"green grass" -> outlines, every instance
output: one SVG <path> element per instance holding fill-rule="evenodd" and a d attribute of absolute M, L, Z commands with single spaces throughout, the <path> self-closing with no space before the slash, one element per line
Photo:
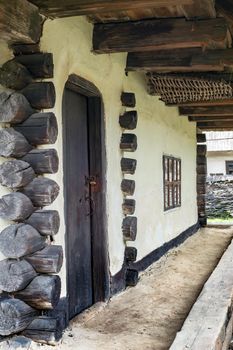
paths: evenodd
<path fill-rule="evenodd" d="M 231 223 L 233 222 L 233 218 L 224 218 L 221 217 L 217 218 L 208 218 L 208 223 L 223 223 L 228 224 L 226 223 Z"/>

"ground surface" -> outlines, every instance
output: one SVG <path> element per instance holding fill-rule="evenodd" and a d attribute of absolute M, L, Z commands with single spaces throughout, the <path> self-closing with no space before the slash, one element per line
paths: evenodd
<path fill-rule="evenodd" d="M 184 244 L 170 252 L 149 268 L 146 272 L 141 275 L 140 281 L 136 287 L 128 289 L 119 295 L 113 298 L 107 306 L 101 306 L 73 321 L 70 329 L 66 331 L 61 344 L 56 346 L 57 350 L 162 350 L 168 350 L 177 332 L 181 327 L 189 311 L 196 299 L 203 285 L 215 267 L 233 237 L 233 228 L 229 227 L 220 228 L 209 228 L 201 229 L 198 233 L 187 240 Z M 43 345 L 42 350 L 55 349 Z M 32 349 L 38 349 L 38 345 L 34 344 Z"/>

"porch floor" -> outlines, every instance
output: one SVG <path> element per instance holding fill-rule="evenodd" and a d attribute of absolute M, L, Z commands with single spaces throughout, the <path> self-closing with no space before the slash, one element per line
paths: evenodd
<path fill-rule="evenodd" d="M 145 271 L 141 276 L 138 285 L 133 288 L 129 288 L 124 292 L 114 297 L 106 306 L 102 304 L 79 316 L 73 321 L 70 327 L 65 333 L 61 344 L 56 346 L 57 350 L 66 350 L 70 349 L 89 350 L 168 350 L 173 341 L 177 331 L 179 331 L 185 319 L 203 286 L 215 267 L 233 237 L 233 227 L 216 227 L 203 228 L 179 247 L 171 251 Z M 52 348 L 43 346 L 43 350 Z"/>

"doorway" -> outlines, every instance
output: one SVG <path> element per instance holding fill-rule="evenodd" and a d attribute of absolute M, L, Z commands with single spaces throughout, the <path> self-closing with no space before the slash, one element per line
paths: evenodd
<path fill-rule="evenodd" d="M 105 154 L 103 108 L 101 95 L 95 86 L 82 78 L 72 74 L 66 83 L 63 96 L 63 143 L 64 189 L 66 236 L 67 293 L 69 318 L 72 318 L 95 303 L 107 299 L 109 295 L 109 277 L 107 243 L 105 197 Z"/>

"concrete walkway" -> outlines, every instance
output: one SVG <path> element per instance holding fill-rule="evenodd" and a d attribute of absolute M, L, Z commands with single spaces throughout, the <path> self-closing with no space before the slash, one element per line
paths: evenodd
<path fill-rule="evenodd" d="M 58 350 L 156 350 L 167 350 L 172 343 L 203 286 L 215 267 L 233 237 L 233 228 L 229 227 L 202 229 L 178 248 L 171 251 L 143 273 L 137 286 L 133 288 L 129 288 L 124 292 L 113 298 L 106 306 L 102 304 L 76 318 L 66 332 L 61 343 L 54 348 Z M 35 343 L 31 349 L 39 349 Z M 44 345 L 42 349 L 53 349 Z"/>

